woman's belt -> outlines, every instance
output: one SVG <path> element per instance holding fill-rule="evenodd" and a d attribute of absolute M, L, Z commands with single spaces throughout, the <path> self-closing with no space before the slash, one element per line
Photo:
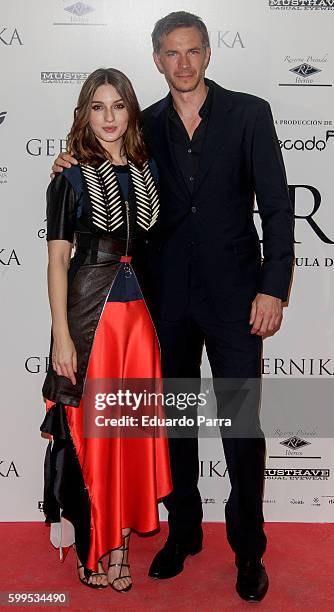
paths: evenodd
<path fill-rule="evenodd" d="M 130 240 L 115 238 L 101 238 L 88 234 L 76 232 L 76 251 L 89 257 L 90 263 L 97 263 L 98 257 L 98 253 L 106 253 L 110 255 L 111 259 L 115 259 L 115 261 L 119 261 L 126 256 L 132 256 L 138 243 L 137 239 L 128 239 Z"/>

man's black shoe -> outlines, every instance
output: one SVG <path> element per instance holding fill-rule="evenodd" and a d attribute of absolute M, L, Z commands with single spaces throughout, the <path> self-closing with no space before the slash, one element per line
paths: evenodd
<path fill-rule="evenodd" d="M 238 573 L 236 587 L 237 592 L 242 599 L 251 602 L 257 602 L 262 600 L 265 596 L 268 590 L 269 582 L 265 568 L 261 559 L 243 559 L 236 557 L 236 565 L 238 569 Z"/>
<path fill-rule="evenodd" d="M 148 574 L 151 577 L 159 579 L 167 579 L 175 576 L 182 572 L 185 559 L 189 555 L 194 555 L 198 553 L 202 550 L 202 531 L 200 531 L 198 537 L 190 539 L 186 542 L 179 543 L 167 538 L 167 540 L 164 547 L 157 553 L 152 562 Z"/>

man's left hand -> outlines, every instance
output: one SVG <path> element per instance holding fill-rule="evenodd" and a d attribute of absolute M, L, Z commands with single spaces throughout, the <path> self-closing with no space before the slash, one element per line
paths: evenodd
<path fill-rule="evenodd" d="M 251 315 L 250 317 L 251 333 L 261 336 L 272 335 L 276 333 L 280 327 L 283 317 L 282 300 L 278 298 L 264 294 L 258 293 L 252 304 Z"/>

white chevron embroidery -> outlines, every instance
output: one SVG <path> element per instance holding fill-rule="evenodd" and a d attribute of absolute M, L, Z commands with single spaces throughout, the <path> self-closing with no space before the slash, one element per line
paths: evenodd
<path fill-rule="evenodd" d="M 106 232 L 113 231 L 124 223 L 122 216 L 122 201 L 116 176 L 111 163 L 107 160 L 97 168 L 89 166 L 82 166 L 83 173 L 86 180 L 92 208 L 92 223 Z"/>
<path fill-rule="evenodd" d="M 106 160 L 98 168 L 82 165 L 81 168 L 87 184 L 92 210 L 92 218 L 93 224 L 106 232 L 113 231 L 125 223 L 125 212 L 123 209 L 123 200 L 116 174 L 110 161 Z M 157 189 L 147 161 L 141 171 L 129 160 L 129 165 L 130 173 L 135 192 L 137 224 L 145 230 L 150 229 L 155 223 L 157 219 L 159 211 L 159 199 Z"/>
<path fill-rule="evenodd" d="M 136 194 L 137 218 L 137 223 L 146 230 L 150 229 L 153 226 L 157 219 L 159 207 L 159 200 L 157 191 L 154 180 L 151 173 L 150 167 L 148 162 L 146 162 L 141 171 L 130 162 L 129 163 L 130 171 Z"/>

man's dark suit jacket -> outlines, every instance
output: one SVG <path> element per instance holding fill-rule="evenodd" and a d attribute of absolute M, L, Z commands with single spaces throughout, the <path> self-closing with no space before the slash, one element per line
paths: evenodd
<path fill-rule="evenodd" d="M 154 303 L 159 319 L 176 320 L 186 310 L 194 283 L 202 287 L 218 317 L 227 321 L 239 320 L 249 317 L 251 302 L 259 292 L 287 300 L 293 261 L 293 211 L 289 196 L 283 161 L 273 122 L 270 106 L 266 101 L 254 96 L 224 89 L 207 78 L 206 83 L 213 91 L 212 105 L 193 194 L 189 190 L 175 160 L 169 135 L 168 120 L 169 96 L 143 111 L 144 135 L 159 169 L 161 208 L 160 218 L 153 242 L 149 245 L 149 263 Z M 253 219 L 254 195 L 260 212 L 263 232 L 263 262 L 261 263 L 260 243 Z"/>

